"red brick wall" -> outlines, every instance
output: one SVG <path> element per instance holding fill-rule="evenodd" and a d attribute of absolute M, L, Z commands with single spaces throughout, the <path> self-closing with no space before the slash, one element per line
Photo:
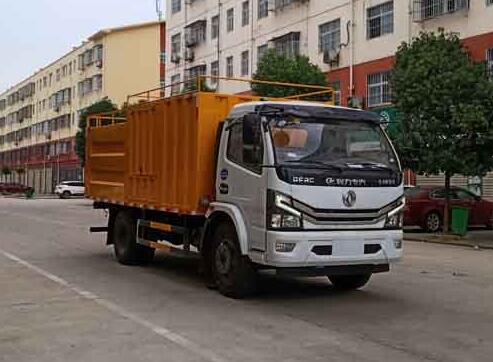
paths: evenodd
<path fill-rule="evenodd" d="M 366 86 L 368 74 L 392 69 L 394 60 L 394 56 L 382 58 L 367 62 L 354 65 L 353 70 L 353 77 L 354 90 L 353 95 L 360 97 L 366 98 L 367 94 L 367 88 Z M 474 60 L 478 62 L 485 60 L 486 54 L 486 50 L 493 47 L 493 32 L 489 33 L 467 38 L 462 40 L 464 46 L 471 55 Z M 346 106 L 349 93 L 349 67 L 345 67 L 328 72 L 328 77 L 329 81 L 340 81 L 341 89 L 341 104 Z"/>

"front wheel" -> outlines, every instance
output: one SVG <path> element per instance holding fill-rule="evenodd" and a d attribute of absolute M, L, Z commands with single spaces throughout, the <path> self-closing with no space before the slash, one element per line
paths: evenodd
<path fill-rule="evenodd" d="M 63 191 L 63 192 L 60 196 L 60 198 L 67 199 L 71 197 L 71 193 L 68 191 Z"/>
<path fill-rule="evenodd" d="M 245 256 L 241 255 L 236 230 L 232 224 L 225 222 L 219 225 L 215 231 L 212 255 L 211 260 L 214 279 L 216 285 L 220 293 L 228 297 L 235 298 L 242 298 L 253 293 L 255 290 L 256 285 L 255 281 L 256 277 L 256 272 L 250 260 Z"/>
<path fill-rule="evenodd" d="M 327 276 L 335 289 L 340 290 L 353 290 L 358 289 L 362 287 L 367 284 L 371 276 L 371 272 L 370 274 L 352 275 L 339 275 Z"/>

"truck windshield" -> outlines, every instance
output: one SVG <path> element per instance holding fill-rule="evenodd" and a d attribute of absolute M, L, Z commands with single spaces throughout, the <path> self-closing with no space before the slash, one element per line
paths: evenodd
<path fill-rule="evenodd" d="M 308 118 L 289 120 L 276 118 L 271 120 L 269 124 L 272 136 L 277 163 L 281 165 L 303 166 L 316 165 L 321 167 L 363 169 L 387 170 L 398 171 L 399 167 L 395 153 L 379 125 L 369 122 L 356 121 L 307 119 Z"/>

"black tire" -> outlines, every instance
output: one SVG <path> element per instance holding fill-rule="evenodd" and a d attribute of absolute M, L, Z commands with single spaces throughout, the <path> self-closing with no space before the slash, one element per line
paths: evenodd
<path fill-rule="evenodd" d="M 367 284 L 372 274 L 352 275 L 339 275 L 327 276 L 335 289 L 340 290 L 355 290 L 360 288 Z"/>
<path fill-rule="evenodd" d="M 256 271 L 248 257 L 242 255 L 239 247 L 238 238 L 234 226 L 228 222 L 222 222 L 216 229 L 214 234 L 212 254 L 210 259 L 212 264 L 211 267 L 215 284 L 220 293 L 228 297 L 237 299 L 245 297 L 254 293 L 256 289 Z"/>
<path fill-rule="evenodd" d="M 442 226 L 442 221 L 441 217 L 439 213 L 435 211 L 431 211 L 433 212 L 430 212 L 425 216 L 423 228 L 428 232 L 433 233 L 435 233 L 441 230 Z"/>
<path fill-rule="evenodd" d="M 128 265 L 141 265 L 150 263 L 154 257 L 155 249 L 140 245 L 136 243 L 136 221 L 128 211 L 119 211 L 115 218 L 113 234 L 113 240 L 115 255 L 117 259 L 121 264 Z"/>
<path fill-rule="evenodd" d="M 68 190 L 64 191 L 63 191 L 60 197 L 64 199 L 67 199 L 71 197 L 71 195 L 70 191 L 66 191 Z"/>

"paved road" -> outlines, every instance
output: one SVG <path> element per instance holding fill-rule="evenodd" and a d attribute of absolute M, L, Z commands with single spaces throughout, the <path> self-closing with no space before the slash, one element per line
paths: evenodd
<path fill-rule="evenodd" d="M 333 292 L 326 279 L 281 279 L 271 276 L 262 278 L 262 292 L 252 299 L 241 301 L 229 300 L 204 287 L 198 274 L 196 260 L 171 258 L 159 254 L 155 263 L 148 267 L 124 267 L 115 262 L 110 248 L 105 247 L 102 234 L 89 235 L 88 225 L 102 225 L 104 218 L 101 211 L 92 210 L 86 200 L 38 200 L 0 199 L 0 361 L 306 361 L 491 361 L 493 350 L 493 251 L 413 242 L 406 243 L 406 259 L 390 273 L 376 276 L 362 291 L 343 293 Z"/>

